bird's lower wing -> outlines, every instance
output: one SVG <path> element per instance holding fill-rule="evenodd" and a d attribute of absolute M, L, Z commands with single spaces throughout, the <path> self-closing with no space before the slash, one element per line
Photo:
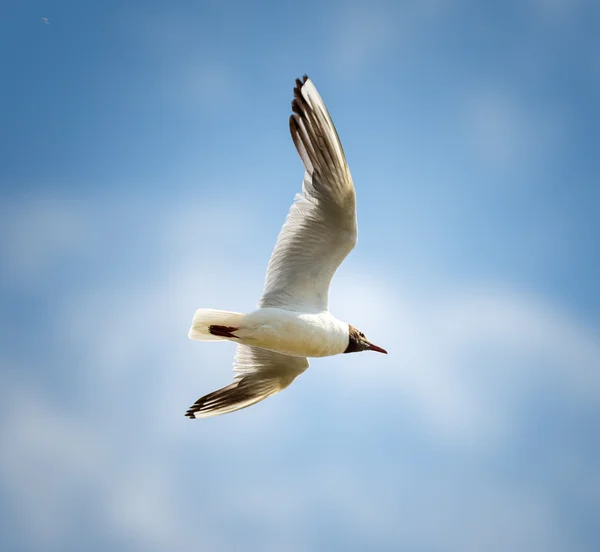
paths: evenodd
<path fill-rule="evenodd" d="M 280 389 L 276 382 L 272 380 L 265 381 L 249 378 L 245 378 L 234 382 L 227 386 L 206 395 L 197 400 L 188 410 L 185 415 L 191 419 L 209 417 L 231 412 L 245 408 L 258 402 L 279 391 Z"/>
<path fill-rule="evenodd" d="M 192 419 L 209 417 L 227 413 L 242 409 L 252 405 L 280 391 L 292 383 L 295 378 L 307 369 L 309 363 L 305 357 L 295 357 L 245 345 L 238 345 L 234 366 L 235 377 L 231 384 L 198 399 L 186 412 L 186 416 Z"/>

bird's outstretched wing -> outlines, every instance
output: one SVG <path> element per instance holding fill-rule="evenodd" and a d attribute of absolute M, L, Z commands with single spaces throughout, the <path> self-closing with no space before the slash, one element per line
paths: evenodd
<path fill-rule="evenodd" d="M 357 242 L 356 202 L 354 186 L 337 132 L 322 100 L 311 80 L 305 76 L 302 81 L 297 80 L 292 105 L 293 112 L 290 118 L 290 130 L 295 145 L 305 167 L 305 174 L 301 194 L 297 195 L 280 233 L 269 263 L 260 307 L 281 307 L 309 312 L 319 312 L 328 308 L 328 291 L 331 279 L 339 266 Z"/>
<path fill-rule="evenodd" d="M 235 374 L 233 382 L 229 385 L 200 398 L 186 411 L 186 416 L 192 419 L 210 417 L 235 411 L 252 405 L 280 391 L 292 383 L 295 378 L 307 369 L 309 365 L 307 358 L 290 356 L 255 347 L 239 344 L 237 350 L 234 362 L 234 370 Z"/>

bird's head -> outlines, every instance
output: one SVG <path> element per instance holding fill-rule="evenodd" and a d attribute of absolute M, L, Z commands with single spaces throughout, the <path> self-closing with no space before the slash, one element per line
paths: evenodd
<path fill-rule="evenodd" d="M 349 324 L 349 341 L 348 346 L 344 352 L 345 353 L 359 352 L 361 351 L 370 350 L 382 353 L 387 354 L 386 350 L 369 342 L 364 333 L 353 326 Z"/>

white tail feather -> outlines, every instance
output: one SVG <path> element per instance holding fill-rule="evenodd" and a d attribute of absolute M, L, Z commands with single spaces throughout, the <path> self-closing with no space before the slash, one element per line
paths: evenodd
<path fill-rule="evenodd" d="M 214 335 L 209 332 L 209 326 L 214 325 L 239 327 L 245 315 L 241 313 L 212 309 L 199 309 L 195 312 L 191 328 L 188 335 L 190 339 L 202 341 L 215 341 L 226 340 L 228 338 Z"/>

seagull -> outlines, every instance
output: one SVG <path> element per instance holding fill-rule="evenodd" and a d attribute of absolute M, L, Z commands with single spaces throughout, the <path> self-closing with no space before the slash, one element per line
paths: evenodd
<path fill-rule="evenodd" d="M 48 18 L 46 17 L 42 17 L 42 20 L 44 24 L 48 24 L 50 23 Z"/>
<path fill-rule="evenodd" d="M 286 388 L 309 367 L 308 357 L 323 357 L 368 350 L 387 354 L 386 350 L 372 343 L 356 327 L 335 318 L 328 310 L 328 291 L 333 274 L 357 243 L 356 197 L 354 185 L 336 129 L 322 99 L 312 81 L 305 75 L 301 80 L 297 79 L 289 122 L 291 135 L 305 169 L 302 192 L 296 195 L 269 261 L 262 298 L 256 310 L 247 314 L 211 309 L 198 309 L 194 315 L 188 337 L 201 341 L 232 341 L 237 343 L 232 383 L 197 400 L 185 413 L 190 419 L 210 417 L 236 411 L 250 406 Z"/>

